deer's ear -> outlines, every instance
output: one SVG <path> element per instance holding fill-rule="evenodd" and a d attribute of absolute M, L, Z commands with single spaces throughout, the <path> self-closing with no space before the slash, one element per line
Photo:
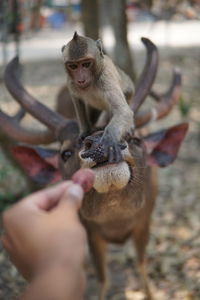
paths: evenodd
<path fill-rule="evenodd" d="M 18 163 L 24 170 L 27 175 L 35 182 L 41 185 L 45 185 L 55 183 L 61 180 L 61 175 L 58 169 L 58 152 L 55 150 L 25 145 L 20 145 L 12 148 L 11 150 L 12 154 Z"/>
<path fill-rule="evenodd" d="M 172 163 L 175 160 L 182 142 L 187 132 L 188 128 L 188 124 L 187 123 L 183 123 L 178 125 L 177 125 L 167 129 L 159 131 L 155 133 L 149 135 L 144 138 L 144 142 L 146 146 L 147 150 L 147 164 L 150 166 L 154 166 L 165 167 Z"/>

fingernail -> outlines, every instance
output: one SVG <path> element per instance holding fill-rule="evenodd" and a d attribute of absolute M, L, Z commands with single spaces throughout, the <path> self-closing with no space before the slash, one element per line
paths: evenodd
<path fill-rule="evenodd" d="M 65 194 L 70 197 L 73 198 L 75 198 L 79 200 L 82 200 L 83 196 L 83 190 L 80 185 L 76 184 L 74 184 L 70 186 L 67 190 Z"/>

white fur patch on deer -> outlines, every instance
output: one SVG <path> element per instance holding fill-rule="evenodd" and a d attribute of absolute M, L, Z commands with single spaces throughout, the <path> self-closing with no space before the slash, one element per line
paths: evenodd
<path fill-rule="evenodd" d="M 107 193 L 108 191 L 117 190 L 123 189 L 128 183 L 130 179 L 131 175 L 130 168 L 128 164 L 134 165 L 134 161 L 128 149 L 128 144 L 125 142 L 126 147 L 122 152 L 123 161 L 119 163 L 108 163 L 107 161 L 100 163 L 100 164 L 96 162 L 94 156 L 92 159 L 91 157 L 83 158 L 82 155 L 85 151 L 85 149 L 81 150 L 79 153 L 79 157 L 81 161 L 81 168 L 92 168 L 95 174 L 95 179 L 93 187 L 98 193 Z"/>
<path fill-rule="evenodd" d="M 99 194 L 100 193 L 106 193 L 109 191 L 114 190 L 118 190 L 123 188 L 128 184 L 131 175 L 129 167 L 127 163 L 123 161 L 117 164 L 108 164 L 108 165 L 96 168 L 92 168 L 95 174 L 95 181 L 93 186 Z"/>

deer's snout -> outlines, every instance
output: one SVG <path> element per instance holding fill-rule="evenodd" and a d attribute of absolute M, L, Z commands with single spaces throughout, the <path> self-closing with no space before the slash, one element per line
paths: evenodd
<path fill-rule="evenodd" d="M 83 148 L 81 152 L 80 157 L 83 159 L 91 159 L 97 164 L 104 163 L 108 162 L 108 155 L 105 155 L 105 152 L 102 145 L 100 145 L 100 142 L 102 134 L 97 135 L 89 136 L 85 138 Z M 119 143 L 120 149 L 123 150 L 126 148 L 127 148 L 127 144 L 125 143 Z"/>
<path fill-rule="evenodd" d="M 100 145 L 99 144 L 101 136 L 88 136 L 84 141 L 84 145 L 83 150 L 81 154 L 81 158 L 84 159 L 90 158 L 91 159 L 97 163 L 102 163 L 108 161 L 108 157 L 104 156 L 104 154 L 103 147 Z"/>
<path fill-rule="evenodd" d="M 131 177 L 130 166 L 132 162 L 132 158 L 131 154 L 129 150 L 128 143 L 126 142 L 118 143 L 121 150 L 123 159 L 120 163 L 109 163 L 108 159 L 108 155 L 105 157 L 105 152 L 103 146 L 100 144 L 102 133 L 98 133 L 98 135 L 94 135 L 86 137 L 83 143 L 82 149 L 79 153 L 81 168 L 92 168 L 95 174 L 94 189 L 99 193 L 106 193 L 110 191 L 123 189 L 128 183 Z"/>

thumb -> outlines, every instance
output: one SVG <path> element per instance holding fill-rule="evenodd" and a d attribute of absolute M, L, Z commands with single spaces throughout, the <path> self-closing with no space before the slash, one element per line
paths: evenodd
<path fill-rule="evenodd" d="M 64 192 L 58 205 L 57 208 L 64 207 L 68 207 L 73 205 L 77 211 L 80 207 L 83 199 L 84 193 L 84 192 L 82 188 L 79 184 L 76 184 L 72 183 L 72 184 L 68 186 Z"/>

